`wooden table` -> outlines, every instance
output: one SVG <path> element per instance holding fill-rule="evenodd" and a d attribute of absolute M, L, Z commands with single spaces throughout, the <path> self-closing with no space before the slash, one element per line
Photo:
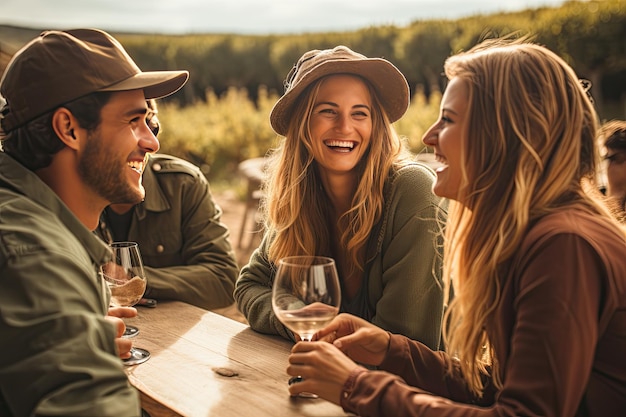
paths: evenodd
<path fill-rule="evenodd" d="M 216 416 L 221 417 L 238 416 L 272 417 L 293 416 L 348 416 L 340 407 L 321 399 L 290 398 L 287 389 L 287 357 L 292 343 L 277 337 L 264 335 L 255 332 L 244 324 L 205 310 L 180 302 L 160 302 L 156 308 L 138 308 L 139 316 L 126 322 L 140 327 L 140 332 L 134 341 L 135 346 L 148 349 L 153 354 L 147 362 L 126 368 L 131 383 L 141 392 L 142 406 L 152 417 L 167 416 L 184 416 L 195 417 Z"/>

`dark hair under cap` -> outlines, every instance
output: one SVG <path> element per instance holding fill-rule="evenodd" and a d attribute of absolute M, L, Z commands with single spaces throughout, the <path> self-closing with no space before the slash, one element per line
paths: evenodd
<path fill-rule="evenodd" d="M 604 146 L 610 149 L 615 150 L 626 150 L 626 121 L 617 120 L 613 120 L 604 124 L 601 128 L 601 133 L 604 138 Z"/>
<path fill-rule="evenodd" d="M 122 91 L 143 89 L 146 99 L 163 97 L 171 94 L 180 89 L 186 82 L 189 75 L 187 71 L 160 71 L 142 72 L 118 41 L 104 31 L 93 29 L 77 29 L 65 31 L 46 31 L 30 42 L 15 54 L 9 63 L 0 82 L 0 103 L 5 102 L 0 109 L 0 128 L 7 133 L 23 125 L 37 117 L 66 103 L 91 93 L 103 91 Z"/>

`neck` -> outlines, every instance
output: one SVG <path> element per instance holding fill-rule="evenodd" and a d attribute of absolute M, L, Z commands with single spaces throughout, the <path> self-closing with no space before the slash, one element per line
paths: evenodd
<path fill-rule="evenodd" d="M 95 230 L 98 224 L 99 217 L 101 213 L 108 204 L 106 200 L 93 193 L 91 189 L 81 179 L 76 168 L 77 164 L 74 158 L 74 153 L 67 148 L 64 148 L 55 155 L 51 164 L 47 167 L 40 169 L 35 172 L 59 197 L 79 220 L 82 224 L 90 230 Z"/>
<path fill-rule="evenodd" d="M 336 216 L 339 217 L 349 210 L 351 207 L 353 198 L 356 191 L 357 181 L 356 175 L 351 174 L 333 175 L 321 175 L 321 180 L 326 193 L 328 196 L 334 209 Z"/>
<path fill-rule="evenodd" d="M 124 204 L 119 203 L 115 204 L 111 204 L 109 207 L 112 211 L 119 215 L 121 215 L 126 213 L 135 205 L 133 204 Z"/>

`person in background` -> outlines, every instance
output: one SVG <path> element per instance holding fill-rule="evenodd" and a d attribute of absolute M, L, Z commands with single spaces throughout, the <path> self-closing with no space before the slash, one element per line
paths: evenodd
<path fill-rule="evenodd" d="M 144 297 L 150 299 L 179 300 L 207 309 L 223 308 L 233 303 L 233 289 L 239 270 L 229 239 L 229 229 L 220 221 L 222 212 L 213 199 L 207 179 L 199 168 L 184 160 L 165 154 L 150 154 L 142 178 L 142 184 L 146 191 L 146 198 L 137 205 L 127 204 L 112 204 L 102 212 L 97 232 L 106 242 L 131 240 L 138 243 L 142 256 L 147 277 L 147 288 Z M 161 127 L 157 115 L 158 111 L 154 100 L 149 100 L 148 125 L 156 137 Z"/>
<path fill-rule="evenodd" d="M 416 338 L 434 349 L 439 348 L 443 307 L 440 257 L 436 239 L 445 213 L 439 205 L 440 201 L 431 191 L 435 173 L 425 165 L 415 162 L 392 127 L 409 107 L 409 87 L 402 73 L 389 61 L 378 58 L 368 58 L 342 45 L 333 49 L 308 51 L 302 56 L 287 77 L 285 93 L 273 107 L 270 118 L 274 132 L 285 137 L 271 158 L 265 190 L 266 232 L 260 245 L 241 272 L 235 287 L 235 298 L 240 309 L 254 330 L 296 339 L 272 312 L 271 293 L 278 260 L 289 255 L 322 255 L 334 258 L 338 269 L 342 294 L 340 311 L 353 313 L 386 329 Z"/>
<path fill-rule="evenodd" d="M 447 58 L 444 71 L 450 80 L 442 100 L 440 118 L 426 133 L 422 141 L 433 149 L 443 167 L 438 169 L 434 193 L 451 200 L 444 244 L 444 276 L 447 286 L 454 285 L 455 297 L 446 313 L 446 352 L 435 352 L 421 343 L 385 331 L 357 317 L 342 314 L 316 335 L 318 342 L 296 343 L 289 358 L 288 374 L 302 376 L 304 381 L 289 386 L 290 393 L 313 392 L 361 416 L 496 416 L 593 417 L 626 416 L 626 229 L 611 216 L 597 192 L 595 177 L 598 158 L 596 143 L 597 114 L 573 70 L 558 56 L 546 48 L 524 40 L 498 39 L 485 41 L 469 51 Z M 354 362 L 379 366 L 372 372 Z"/>
<path fill-rule="evenodd" d="M 606 194 L 615 205 L 615 211 L 617 215 L 622 221 L 626 221 L 626 121 L 617 120 L 613 120 L 602 125 L 600 129 L 600 137 L 602 142 L 602 146 L 606 153 L 604 157 L 606 164 Z"/>
<path fill-rule="evenodd" d="M 188 79 L 188 71 L 142 72 L 117 40 L 105 32 L 93 29 L 76 29 L 65 31 L 48 30 L 19 50 L 9 63 L 0 82 L 0 137 L 3 149 L 0 153 L 0 379 L 0 415 L 21 416 L 139 416 L 141 412 L 138 394 L 128 381 L 120 356 L 133 342 L 120 340 L 124 330 L 123 321 L 107 315 L 110 293 L 99 269 L 111 256 L 110 249 L 93 233 L 103 208 L 112 203 L 136 204 L 144 198 L 141 175 L 147 155 L 158 150 L 159 143 L 146 124 L 146 99 L 164 97 L 180 89 Z M 114 309 L 110 315 L 124 315 L 124 309 Z"/>

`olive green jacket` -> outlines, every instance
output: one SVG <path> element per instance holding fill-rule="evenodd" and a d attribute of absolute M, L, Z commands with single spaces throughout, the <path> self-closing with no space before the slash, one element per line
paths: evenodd
<path fill-rule="evenodd" d="M 146 193 L 145 200 L 136 206 L 132 218 L 128 235 L 128 240 L 137 242 L 144 262 L 147 278 L 146 298 L 179 300 L 207 309 L 213 309 L 227 306 L 233 303 L 233 287 L 239 271 L 234 253 L 229 240 L 229 229 L 221 221 L 222 210 L 214 201 L 206 178 L 199 168 L 181 159 L 163 154 L 150 155 L 142 180 Z M 111 241 L 108 220 L 103 212 L 97 232 L 107 242 Z"/>
<path fill-rule="evenodd" d="M 421 164 L 414 164 L 401 169 L 387 181 L 385 188 L 385 205 L 382 217 L 372 231 L 367 244 L 367 260 L 365 266 L 366 306 L 367 313 L 364 318 L 389 331 L 402 334 L 424 343 L 434 349 L 439 349 L 443 311 L 443 287 L 441 279 L 441 254 L 437 249 L 440 245 L 440 229 L 446 213 L 440 205 L 440 199 L 432 193 L 434 174 L 431 169 Z M 262 333 L 277 334 L 289 339 L 293 338 L 291 332 L 281 324 L 272 311 L 271 294 L 276 266 L 267 259 L 270 240 L 266 233 L 259 248 L 253 253 L 249 262 L 242 270 L 236 284 L 235 297 L 239 307 L 253 329 Z"/>
<path fill-rule="evenodd" d="M 54 192 L 33 173 L 4 153 L 0 151 L 0 416 L 60 415 L 65 416 L 140 416 L 139 399 L 136 390 L 130 386 L 114 343 L 116 332 L 113 325 L 105 320 L 110 294 L 98 272 L 100 267 L 110 256 L 106 246 L 80 222 Z"/>

